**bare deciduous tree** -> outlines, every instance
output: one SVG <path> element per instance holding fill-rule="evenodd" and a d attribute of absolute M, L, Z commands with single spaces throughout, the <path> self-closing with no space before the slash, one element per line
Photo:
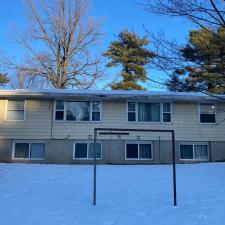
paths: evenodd
<path fill-rule="evenodd" d="M 32 87 L 32 83 L 41 82 L 55 88 L 65 88 L 69 87 L 88 88 L 94 84 L 97 79 L 101 76 L 101 72 L 99 68 L 100 56 L 94 55 L 93 47 L 98 43 L 101 34 L 99 30 L 99 23 L 87 15 L 89 4 L 89 0 L 51 0 L 53 1 L 40 0 L 36 1 L 32 0 L 26 0 L 28 24 L 27 30 L 16 32 L 17 36 L 16 40 L 27 52 L 26 61 L 21 65 L 15 66 L 19 80 L 16 85 L 20 87 L 19 82 L 26 83 L 27 87 Z"/>
<path fill-rule="evenodd" d="M 223 0 L 166 0 L 145 0 L 142 5 L 146 11 L 160 15 L 163 15 L 175 17 L 181 17 L 185 18 L 189 21 L 202 28 L 208 30 L 209 27 L 213 31 L 215 27 L 225 27 L 225 1 Z"/>
<path fill-rule="evenodd" d="M 194 25 L 194 29 L 201 31 L 202 29 L 202 33 L 208 33 L 208 36 L 212 35 L 214 39 L 218 39 L 218 42 L 221 42 L 221 49 L 224 44 L 225 40 L 223 35 L 219 35 L 219 30 L 224 30 L 225 26 L 225 0 L 192 0 L 188 1 L 184 0 L 143 0 L 141 6 L 145 11 L 159 15 L 174 17 L 178 17 L 186 19 Z M 151 32 L 145 27 L 146 31 L 151 38 L 152 42 L 152 46 L 154 46 L 154 50 L 157 54 L 157 56 L 152 64 L 154 68 L 163 72 L 171 77 L 175 70 L 179 75 L 191 70 L 191 73 L 198 76 L 201 76 L 199 71 L 193 70 L 193 66 L 200 68 L 208 72 L 207 64 L 203 64 L 201 61 L 195 60 L 196 61 L 191 60 L 190 61 L 188 57 L 184 57 L 183 50 L 187 45 L 180 44 L 175 40 L 170 41 L 165 37 L 163 33 L 156 35 Z M 220 65 L 224 65 L 223 56 L 220 59 Z M 224 73 L 220 74 L 224 80 Z M 202 48 L 202 52 L 207 51 L 207 49 L 203 50 Z M 205 79 L 205 76 L 200 78 Z M 221 83 L 220 86 L 224 86 Z M 206 39 L 202 41 L 206 41 Z M 190 35 L 189 38 L 190 41 Z"/>

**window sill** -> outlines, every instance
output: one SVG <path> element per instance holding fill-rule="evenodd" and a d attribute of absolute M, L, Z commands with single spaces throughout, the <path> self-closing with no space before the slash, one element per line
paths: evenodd
<path fill-rule="evenodd" d="M 25 161 L 23 160 L 27 161 L 32 160 L 30 161 L 41 160 L 45 160 L 45 158 L 12 158 L 12 160 L 21 160 Z"/>
<path fill-rule="evenodd" d="M 144 161 L 149 160 L 150 161 L 151 160 L 152 162 L 153 158 L 125 158 L 125 160 L 132 161 Z"/>
<path fill-rule="evenodd" d="M 54 120 L 53 122 L 60 123 L 102 123 L 102 121 L 73 121 L 61 120 L 63 121 L 58 120 Z"/>
<path fill-rule="evenodd" d="M 89 161 L 93 161 L 95 159 L 93 158 L 73 158 L 73 160 L 80 160 L 85 161 L 83 160 Z M 102 160 L 102 158 L 96 158 L 97 161 Z"/>
<path fill-rule="evenodd" d="M 209 161 L 209 159 L 178 159 L 181 161 L 196 161 L 194 162 L 201 161 Z"/>
<path fill-rule="evenodd" d="M 200 125 L 218 125 L 218 123 L 205 123 L 199 122 Z"/>

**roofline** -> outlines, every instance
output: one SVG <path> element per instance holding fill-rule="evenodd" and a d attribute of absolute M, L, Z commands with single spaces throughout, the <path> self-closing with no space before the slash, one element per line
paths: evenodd
<path fill-rule="evenodd" d="M 48 89 L 36 90 L 18 89 L 13 90 L 0 90 L 0 99 L 13 98 L 36 99 L 63 99 L 68 98 L 68 99 L 81 97 L 82 98 L 93 99 L 91 98 L 98 99 L 106 100 L 127 99 L 153 99 L 181 101 L 221 101 L 221 102 L 225 101 L 225 95 L 218 95 L 212 96 L 207 94 L 195 92 L 179 92 L 157 91 L 138 91 L 106 90 L 90 90 L 68 89 Z"/>

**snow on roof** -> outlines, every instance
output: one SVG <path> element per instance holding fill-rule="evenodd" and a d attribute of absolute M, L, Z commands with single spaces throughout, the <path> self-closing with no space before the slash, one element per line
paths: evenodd
<path fill-rule="evenodd" d="M 66 97 L 72 97 L 81 96 L 85 97 L 116 98 L 161 98 L 185 100 L 213 100 L 225 100 L 225 95 L 212 95 L 196 92 L 180 92 L 158 91 L 142 91 L 134 90 L 130 91 L 120 90 L 93 90 L 87 89 L 89 90 L 79 89 L 38 89 L 40 90 L 34 89 L 35 90 L 27 89 L 16 89 L 14 90 L 0 90 L 0 97 L 15 97 L 13 96 L 20 97 L 41 97 L 45 98 Z"/>

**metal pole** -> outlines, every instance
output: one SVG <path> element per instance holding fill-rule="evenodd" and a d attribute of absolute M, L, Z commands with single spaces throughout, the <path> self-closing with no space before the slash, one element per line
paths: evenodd
<path fill-rule="evenodd" d="M 95 127 L 94 132 L 94 154 L 93 152 L 94 156 L 93 160 L 94 172 L 93 170 L 94 174 L 93 179 L 94 177 L 93 184 L 93 204 L 95 207 L 96 203 L 96 142 L 97 134 L 97 130 Z"/>
<path fill-rule="evenodd" d="M 177 206 L 177 200 L 176 185 L 176 159 L 175 144 L 175 138 L 174 129 L 172 132 L 172 150 L 173 166 L 173 188 L 174 206 Z"/>

